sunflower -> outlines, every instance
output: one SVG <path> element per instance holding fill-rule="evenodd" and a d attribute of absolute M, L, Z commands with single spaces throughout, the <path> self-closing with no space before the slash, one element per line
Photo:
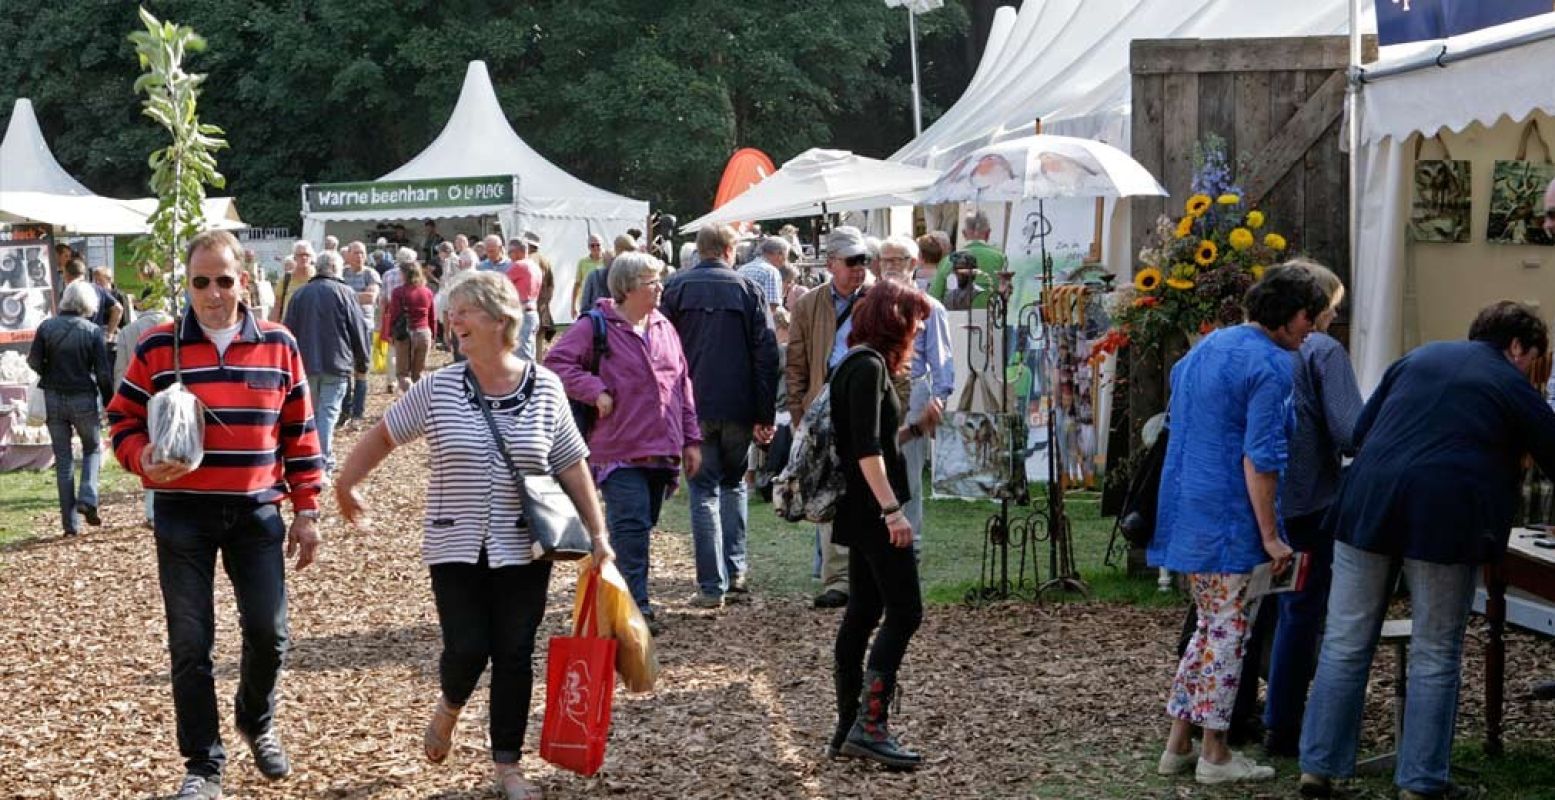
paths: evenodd
<path fill-rule="evenodd" d="M 1233 193 L 1226 193 L 1221 195 L 1215 200 L 1219 205 L 1232 206 L 1239 204 L 1241 201 L 1241 197 Z"/>
<path fill-rule="evenodd" d="M 1212 203 L 1211 199 L 1207 195 L 1201 194 L 1195 194 L 1190 197 L 1186 204 L 1186 211 L 1189 216 L 1196 218 L 1202 216 L 1210 207 Z"/>
<path fill-rule="evenodd" d="M 1194 260 L 1200 266 L 1209 266 L 1213 264 L 1218 256 L 1218 249 L 1214 242 L 1209 240 L 1202 240 L 1198 245 L 1195 251 Z"/>
<path fill-rule="evenodd" d="M 1179 222 L 1176 228 L 1175 233 L 1176 238 L 1181 239 L 1188 238 L 1191 234 L 1194 221 L 1194 217 L 1190 216 L 1184 216 Z"/>
<path fill-rule="evenodd" d="M 1246 228 L 1235 228 L 1229 233 L 1228 238 L 1230 244 L 1233 249 L 1239 252 L 1247 250 L 1254 245 L 1255 241 L 1253 234 Z"/>
<path fill-rule="evenodd" d="M 1249 271 L 1255 281 L 1260 281 L 1263 277 L 1266 269 L 1264 265 L 1255 264 L 1249 268 Z"/>
<path fill-rule="evenodd" d="M 1180 277 L 1171 277 L 1166 280 L 1167 287 L 1177 290 L 1188 290 L 1194 288 L 1195 284 L 1192 280 Z"/>
<path fill-rule="evenodd" d="M 1154 267 L 1149 267 L 1138 272 L 1135 277 L 1134 281 L 1134 285 L 1137 290 L 1144 292 L 1148 292 L 1156 290 L 1160 285 L 1162 281 L 1162 274 L 1160 270 Z"/>
<path fill-rule="evenodd" d="M 1255 210 L 1248 213 L 1246 220 L 1246 227 L 1253 230 L 1256 230 L 1262 227 L 1265 221 L 1265 215 L 1260 211 Z"/>

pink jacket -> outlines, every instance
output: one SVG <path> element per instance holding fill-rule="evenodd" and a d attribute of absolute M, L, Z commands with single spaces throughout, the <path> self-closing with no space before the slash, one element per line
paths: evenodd
<path fill-rule="evenodd" d="M 605 314 L 607 351 L 601 358 L 596 377 L 586 368 L 593 357 L 593 324 L 582 315 L 550 349 L 543 363 L 560 377 L 571 400 L 591 405 L 607 390 L 615 404 L 611 415 L 596 421 L 588 439 L 591 463 L 600 466 L 641 458 L 681 455 L 683 447 L 701 442 L 688 366 L 677 332 L 668 319 L 655 309 L 648 314 L 646 338 L 638 335 L 609 298 L 599 301 L 597 308 Z"/>

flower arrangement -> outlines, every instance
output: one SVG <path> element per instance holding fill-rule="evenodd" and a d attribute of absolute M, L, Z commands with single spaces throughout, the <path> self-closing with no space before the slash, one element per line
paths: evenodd
<path fill-rule="evenodd" d="M 1097 343 L 1113 351 L 1132 342 L 1155 346 L 1179 332 L 1190 336 L 1207 333 L 1220 326 L 1238 324 L 1243 320 L 1242 299 L 1247 289 L 1262 276 L 1265 266 L 1283 260 L 1288 244 L 1283 235 L 1267 230 L 1269 221 L 1263 211 L 1247 208 L 1244 195 L 1232 178 L 1223 141 L 1212 136 L 1195 149 L 1192 194 L 1185 202 L 1181 218 L 1162 216 L 1158 221 L 1152 243 L 1139 253 L 1140 266 L 1131 286 L 1115 294 L 1113 312 L 1122 334 Z"/>

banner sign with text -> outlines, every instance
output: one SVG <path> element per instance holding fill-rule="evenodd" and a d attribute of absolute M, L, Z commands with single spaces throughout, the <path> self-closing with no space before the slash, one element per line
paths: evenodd
<path fill-rule="evenodd" d="M 514 175 L 497 175 L 463 178 L 345 183 L 313 184 L 303 186 L 305 213 L 373 211 L 412 209 L 510 205 L 514 203 Z"/>
<path fill-rule="evenodd" d="M 1441 39 L 1537 15 L 1555 11 L 1555 0 L 1375 0 L 1380 45 L 1384 46 L 1409 42 Z"/>

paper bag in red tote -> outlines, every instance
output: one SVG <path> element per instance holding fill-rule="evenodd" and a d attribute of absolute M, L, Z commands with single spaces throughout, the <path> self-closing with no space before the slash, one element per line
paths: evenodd
<path fill-rule="evenodd" d="M 562 768 L 586 776 L 594 774 L 603 764 L 610 723 L 615 677 L 616 640 L 597 636 L 595 618 L 597 614 L 599 572 L 590 568 L 581 578 L 583 597 L 581 612 L 575 620 L 572 637 L 552 637 L 548 645 L 547 668 L 547 699 L 540 745 L 540 757 Z"/>

